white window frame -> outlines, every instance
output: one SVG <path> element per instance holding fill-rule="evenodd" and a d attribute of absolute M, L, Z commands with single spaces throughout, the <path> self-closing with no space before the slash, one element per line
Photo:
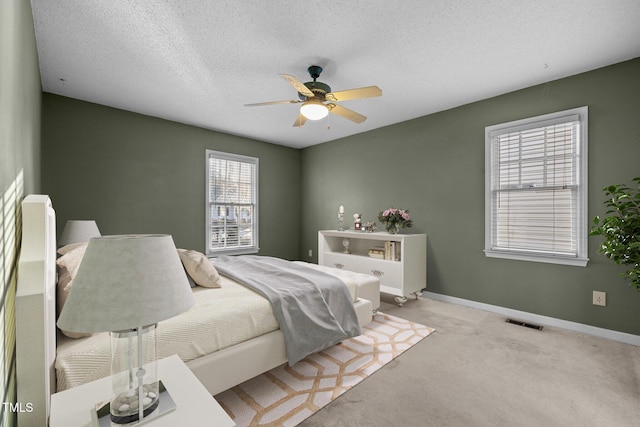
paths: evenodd
<path fill-rule="evenodd" d="M 491 126 L 485 127 L 485 256 L 490 257 L 578 266 L 586 266 L 588 261 L 588 229 L 587 206 L 588 187 L 587 183 L 588 111 L 587 106 Z M 498 155 L 494 149 L 498 137 L 573 121 L 577 120 L 577 140 L 572 154 L 575 171 L 575 183 L 570 186 L 575 191 L 571 211 L 574 215 L 572 242 L 576 247 L 571 253 L 554 251 L 547 248 L 539 250 L 529 247 L 524 249 L 510 244 L 500 245 L 495 242 L 508 240 L 497 237 L 497 205 L 500 192 L 507 190 L 498 188 L 496 181 Z M 522 181 L 520 186 L 510 191 L 534 191 L 538 184 L 528 184 Z M 522 171 L 523 160 L 515 170 Z M 562 190 L 566 191 L 568 187 L 564 186 Z M 545 180 L 548 175 L 544 172 Z M 555 241 L 551 239 L 546 242 Z"/>
<path fill-rule="evenodd" d="M 258 190 L 259 162 L 258 158 L 211 150 L 206 150 L 205 168 L 206 172 L 205 194 L 205 214 L 206 228 L 205 245 L 206 255 L 212 257 L 223 255 L 235 255 L 257 253 L 259 249 L 259 233 L 258 220 L 259 216 L 258 205 Z M 210 159 L 242 163 L 251 167 L 252 175 L 252 195 L 249 203 L 239 203 L 211 200 L 212 188 L 212 183 Z M 252 213 L 249 227 L 243 229 L 250 234 L 250 244 L 242 244 L 239 235 L 238 215 L 235 208 L 240 209 L 246 205 Z M 222 247 L 213 248 L 211 244 L 214 232 L 212 213 L 212 207 L 217 206 L 227 212 L 220 226 L 224 230 L 219 240 Z M 230 208 L 236 220 L 235 226 L 238 237 L 235 242 L 227 246 L 227 231 L 234 226 L 226 221 Z"/>

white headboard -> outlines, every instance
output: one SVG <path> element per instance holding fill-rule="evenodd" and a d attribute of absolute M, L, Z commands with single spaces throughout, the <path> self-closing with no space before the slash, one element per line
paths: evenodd
<path fill-rule="evenodd" d="M 50 397 L 55 390 L 55 373 L 54 364 L 56 353 L 56 299 L 56 216 L 49 197 L 45 195 L 29 195 L 22 201 L 22 242 L 18 270 L 18 278 L 16 300 L 16 344 L 17 400 L 23 404 L 32 403 L 33 412 L 24 411 L 18 413 L 18 426 L 23 427 L 44 427 L 48 425 Z"/>

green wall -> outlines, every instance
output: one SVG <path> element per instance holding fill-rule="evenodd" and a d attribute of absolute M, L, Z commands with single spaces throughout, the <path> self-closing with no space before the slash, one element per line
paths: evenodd
<path fill-rule="evenodd" d="M 1 0 L 0 5 L 0 248 L 0 402 L 16 402 L 15 343 L 15 298 L 17 278 L 17 266 L 21 237 L 21 214 L 20 205 L 23 195 L 40 191 L 40 115 L 41 87 L 31 8 L 29 1 L 17 0 Z M 16 415 L 3 406 L 0 410 L 0 426 L 16 426 Z"/>
<path fill-rule="evenodd" d="M 251 156 L 259 158 L 259 188 L 260 254 L 292 259 L 298 257 L 300 221 L 300 150 L 270 144 L 45 93 L 43 97 L 42 136 L 42 169 L 43 191 L 50 196 L 57 211 L 59 233 L 68 219 L 95 219 L 103 234 L 147 233 L 172 234 L 176 246 L 205 251 L 205 150 L 210 149 Z"/>
<path fill-rule="evenodd" d="M 640 335 L 640 295 L 619 277 L 621 269 L 596 251 L 600 238 L 589 237 L 589 265 L 583 268 L 530 262 L 485 258 L 484 253 L 484 130 L 486 126 L 581 106 L 589 105 L 589 218 L 604 213 L 602 188 L 613 183 L 628 182 L 640 173 L 640 58 L 630 61 L 496 97 L 376 130 L 304 149 L 302 153 L 303 201 L 301 256 L 304 260 L 316 261 L 317 229 L 335 229 L 337 208 L 343 203 L 348 220 L 354 212 L 363 213 L 364 221 L 375 220 L 379 211 L 390 206 L 410 209 L 415 226 L 407 231 L 428 234 L 428 290 L 436 293 Z M 607 307 L 592 306 L 592 290 L 607 291 Z M 308 257 L 308 249 L 313 249 L 313 257 Z"/>

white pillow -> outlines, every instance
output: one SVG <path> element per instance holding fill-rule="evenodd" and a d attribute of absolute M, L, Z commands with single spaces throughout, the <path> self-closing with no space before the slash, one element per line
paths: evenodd
<path fill-rule="evenodd" d="M 218 272 L 205 255 L 194 250 L 178 249 L 179 256 L 188 274 L 197 285 L 210 288 L 221 288 L 221 280 Z"/>

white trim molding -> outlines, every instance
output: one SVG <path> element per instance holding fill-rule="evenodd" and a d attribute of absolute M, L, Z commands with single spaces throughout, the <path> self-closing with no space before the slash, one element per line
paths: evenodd
<path fill-rule="evenodd" d="M 534 323 L 545 326 L 557 327 L 571 331 L 599 337 L 637 346 L 640 346 L 640 335 L 636 335 L 592 326 L 541 315 L 531 313 L 474 301 L 431 292 L 423 290 L 422 297 L 477 309 L 502 315 L 522 321 Z"/>

